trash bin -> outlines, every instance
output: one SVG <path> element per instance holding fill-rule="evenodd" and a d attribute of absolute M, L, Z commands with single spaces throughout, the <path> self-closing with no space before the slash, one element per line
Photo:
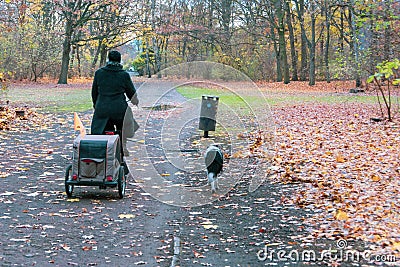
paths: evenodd
<path fill-rule="evenodd" d="M 204 131 L 204 137 L 208 137 L 208 132 L 211 131 L 215 131 L 217 110 L 219 98 L 218 96 L 202 96 L 201 110 L 200 113 L 199 129 Z"/>

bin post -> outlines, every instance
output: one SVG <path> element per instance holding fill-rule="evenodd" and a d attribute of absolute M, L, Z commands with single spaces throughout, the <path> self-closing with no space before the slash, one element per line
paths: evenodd
<path fill-rule="evenodd" d="M 201 109 L 200 114 L 199 129 L 204 131 L 204 137 L 207 138 L 209 137 L 208 132 L 211 131 L 215 131 L 216 121 L 216 116 L 219 99 L 219 97 L 217 96 L 204 96 L 203 94 L 202 98 Z"/>

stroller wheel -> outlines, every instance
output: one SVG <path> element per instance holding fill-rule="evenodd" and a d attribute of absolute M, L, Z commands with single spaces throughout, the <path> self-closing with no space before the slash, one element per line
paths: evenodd
<path fill-rule="evenodd" d="M 68 197 L 71 197 L 73 192 L 74 186 L 75 185 L 69 185 L 67 182 L 70 178 L 72 174 L 72 164 L 71 164 L 66 168 L 65 177 L 65 190 Z"/>
<path fill-rule="evenodd" d="M 118 190 L 119 198 L 123 198 L 125 194 L 126 185 L 126 181 L 125 177 L 124 168 L 123 166 L 120 166 L 118 176 Z"/>

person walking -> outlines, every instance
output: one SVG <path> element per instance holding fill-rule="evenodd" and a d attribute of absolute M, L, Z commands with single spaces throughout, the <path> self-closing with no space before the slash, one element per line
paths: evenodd
<path fill-rule="evenodd" d="M 128 72 L 123 69 L 121 63 L 121 55 L 117 50 L 113 50 L 108 53 L 108 61 L 106 66 L 99 68 L 95 73 L 92 85 L 91 95 L 94 109 L 94 113 L 91 125 L 91 134 L 100 135 L 108 131 L 118 131 L 122 133 L 124 123 L 124 119 L 128 106 L 126 98 L 130 100 L 132 104 L 137 106 L 139 103 L 135 88 Z M 126 138 L 122 137 L 123 144 L 126 145 Z M 124 145 L 124 154 L 129 153 Z"/>

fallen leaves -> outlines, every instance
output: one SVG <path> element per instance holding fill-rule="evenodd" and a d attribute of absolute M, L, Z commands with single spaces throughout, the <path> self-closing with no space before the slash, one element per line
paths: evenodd
<path fill-rule="evenodd" d="M 269 175 L 285 183 L 303 183 L 304 187 L 291 198 L 291 202 L 303 208 L 308 208 L 319 211 L 312 217 L 307 219 L 306 223 L 316 226 L 315 232 L 317 237 L 335 238 L 338 233 L 346 239 L 361 239 L 379 244 L 381 248 L 389 247 L 393 248 L 398 246 L 400 230 L 399 204 L 398 197 L 400 193 L 400 168 L 399 161 L 400 141 L 400 130 L 398 126 L 391 124 L 374 123 L 369 120 L 370 116 L 376 112 L 375 106 L 358 103 L 353 103 L 349 105 L 344 104 L 331 105 L 326 104 L 298 105 L 275 110 L 278 127 L 277 132 L 277 148 L 272 167 L 268 169 Z"/>
<path fill-rule="evenodd" d="M 344 163 L 345 161 L 344 157 L 340 154 L 339 153 L 336 157 L 336 162 L 340 163 Z"/>
<path fill-rule="evenodd" d="M 334 217 L 335 217 L 336 220 L 343 220 L 345 221 L 349 219 L 349 217 L 346 212 L 343 211 L 339 209 L 336 213 Z"/>
<path fill-rule="evenodd" d="M 392 246 L 392 250 L 396 250 L 400 252 L 400 242 L 393 242 Z"/>
<path fill-rule="evenodd" d="M 0 172 L 0 178 L 5 178 L 9 176 L 10 174 L 6 172 Z"/>
<path fill-rule="evenodd" d="M 97 250 L 97 246 L 83 246 L 82 249 L 84 251 L 96 251 Z"/>
<path fill-rule="evenodd" d="M 218 225 L 213 224 L 211 221 L 207 220 L 201 223 L 201 225 L 206 229 L 218 229 Z"/>
<path fill-rule="evenodd" d="M 62 246 L 60 247 L 66 251 L 71 252 L 72 251 L 71 247 L 66 244 L 62 244 L 59 246 Z"/>
<path fill-rule="evenodd" d="M 0 112 L 0 130 L 8 130 L 6 131 L 15 130 L 13 131 L 25 130 L 33 126 L 34 127 L 43 125 L 45 120 L 43 115 L 38 113 L 33 109 L 25 107 L 16 107 L 9 105 L 7 106 L 2 106 L 2 110 Z"/>
<path fill-rule="evenodd" d="M 136 215 L 132 214 L 120 214 L 117 216 L 121 219 L 131 219 L 136 217 Z"/>
<path fill-rule="evenodd" d="M 201 253 L 193 249 L 193 251 L 192 249 L 195 258 L 204 258 L 204 255 Z"/>
<path fill-rule="evenodd" d="M 65 201 L 72 202 L 78 202 L 81 200 L 78 198 L 69 198 Z"/>
<path fill-rule="evenodd" d="M 381 180 L 380 176 L 379 176 L 375 174 L 373 174 L 372 176 L 371 174 L 371 179 L 372 181 L 377 182 L 381 181 Z"/>

